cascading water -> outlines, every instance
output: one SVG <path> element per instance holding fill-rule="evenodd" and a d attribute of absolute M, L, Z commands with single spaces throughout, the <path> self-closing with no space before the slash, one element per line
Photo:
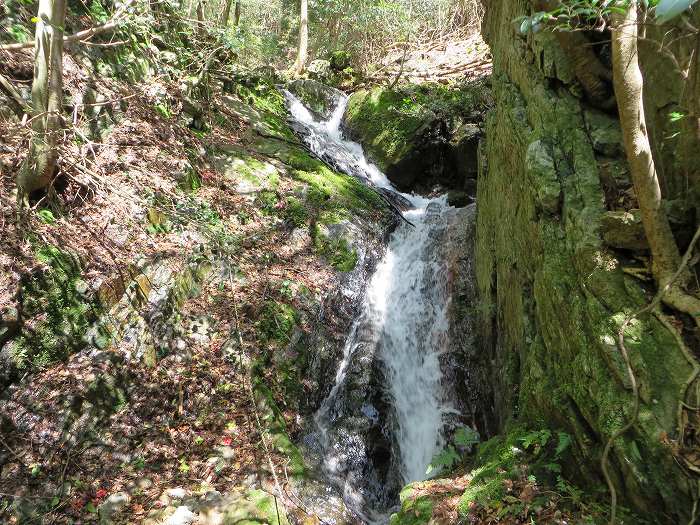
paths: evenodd
<path fill-rule="evenodd" d="M 315 416 L 326 473 L 342 491 L 347 505 L 366 523 L 386 523 L 400 487 L 410 482 L 424 479 L 431 460 L 444 444 L 445 416 L 456 412 L 446 401 L 439 356 L 448 349 L 448 312 L 450 300 L 445 238 L 449 227 L 458 217 L 458 210 L 449 206 L 445 197 L 431 199 L 397 192 L 383 173 L 367 160 L 360 145 L 343 137 L 340 127 L 347 101 L 342 95 L 331 117 L 327 122 L 317 122 L 300 101 L 287 92 L 286 96 L 295 126 L 313 152 L 340 170 L 362 179 L 384 191 L 394 192 L 411 205 L 404 215 L 408 222 L 401 222 L 392 235 L 385 254 L 368 283 L 363 303 L 347 340 L 332 389 Z"/>

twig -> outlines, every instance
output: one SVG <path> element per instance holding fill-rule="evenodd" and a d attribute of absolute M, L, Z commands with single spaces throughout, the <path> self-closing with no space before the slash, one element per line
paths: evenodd
<path fill-rule="evenodd" d="M 25 464 L 26 464 L 23 457 L 21 456 L 10 447 L 4 439 L 0 435 L 0 444 L 2 444 L 18 461 L 24 465 Z"/>
<path fill-rule="evenodd" d="M 265 431 L 262 425 L 257 407 L 257 404 L 249 375 L 247 372 L 244 376 L 244 385 L 249 395 L 255 418 L 256 423 L 266 455 L 269 466 L 279 495 L 284 493 L 281 487 L 271 457 L 271 453 L 265 435 Z M 240 326 L 232 272 L 229 270 L 229 284 L 232 293 L 234 310 L 234 316 L 241 355 L 245 354 L 244 343 Z M 275 496 L 275 503 L 277 506 L 277 499 Z M 278 523 L 279 521 L 279 513 L 278 515 Z"/>
<path fill-rule="evenodd" d="M 96 35 L 113 30 L 121 23 L 120 17 L 130 6 L 136 0 L 127 0 L 122 6 L 114 15 L 112 19 L 104 24 L 80 31 L 72 35 L 64 36 L 63 40 L 64 46 L 77 41 L 83 41 Z M 17 51 L 31 48 L 35 46 L 35 41 L 30 41 L 25 43 L 10 44 L 0 45 L 0 50 L 5 51 Z"/>

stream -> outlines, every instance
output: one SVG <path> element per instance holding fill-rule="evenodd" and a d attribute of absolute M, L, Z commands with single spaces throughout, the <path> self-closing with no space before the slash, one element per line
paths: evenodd
<path fill-rule="evenodd" d="M 453 398 L 443 380 L 445 366 L 441 356 L 448 352 L 450 294 L 447 239 L 450 227 L 461 219 L 463 210 L 449 206 L 444 196 L 430 198 L 398 192 L 384 174 L 366 158 L 361 145 L 344 137 L 340 126 L 348 99 L 339 94 L 337 106 L 328 121 L 316 121 L 306 107 L 290 93 L 285 92 L 293 124 L 311 150 L 339 170 L 365 181 L 404 206 L 404 218 L 392 233 L 385 251 L 365 289 L 365 293 L 345 345 L 331 391 L 315 415 L 316 437 L 322 456 L 323 471 L 342 494 L 345 504 L 365 524 L 385 524 L 397 505 L 399 489 L 410 482 L 426 479 L 431 460 L 443 447 L 450 422 L 460 414 L 448 400 Z"/>

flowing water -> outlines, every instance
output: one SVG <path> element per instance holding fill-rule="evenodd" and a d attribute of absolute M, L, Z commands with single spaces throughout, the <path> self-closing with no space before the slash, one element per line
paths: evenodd
<path fill-rule="evenodd" d="M 447 349 L 449 294 L 445 235 L 458 211 L 448 205 L 444 197 L 429 198 L 397 192 L 383 173 L 366 158 L 360 145 L 343 137 L 341 123 L 347 100 L 341 96 L 331 118 L 324 122 L 317 121 L 297 98 L 286 92 L 293 121 L 311 150 L 337 168 L 387 192 L 393 192 L 410 205 L 404 216 L 410 222 L 401 222 L 391 236 L 386 251 L 367 286 L 364 299 L 347 340 L 332 390 L 316 414 L 315 420 L 324 454 L 324 471 L 342 491 L 347 505 L 366 523 L 386 523 L 400 487 L 410 482 L 425 479 L 430 462 L 443 446 L 446 417 L 456 412 L 445 399 L 440 357 Z M 371 378 L 353 378 L 353 374 L 370 375 L 375 368 L 379 377 L 373 381 L 381 392 L 372 392 Z M 385 448 L 373 446 L 371 434 L 388 443 Z"/>

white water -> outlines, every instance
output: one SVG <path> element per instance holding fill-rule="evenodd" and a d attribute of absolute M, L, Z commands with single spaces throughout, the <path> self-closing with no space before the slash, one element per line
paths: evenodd
<path fill-rule="evenodd" d="M 327 416 L 352 364 L 353 353 L 359 347 L 358 324 L 369 325 L 376 341 L 378 356 L 382 359 L 386 382 L 385 388 L 390 397 L 396 420 L 394 435 L 399 451 L 400 474 L 404 484 L 427 478 L 426 471 L 431 461 L 444 445 L 443 432 L 445 413 L 454 412 L 443 400 L 442 375 L 439 359 L 447 344 L 449 296 L 447 290 L 447 274 L 443 238 L 453 208 L 448 205 L 444 197 L 432 199 L 401 193 L 414 207 L 403 214 L 414 226 L 402 222 L 392 235 L 385 254 L 368 285 L 361 311 L 345 345 L 344 354 L 335 378 L 335 385 L 318 412 L 316 419 L 324 441 L 328 441 Z M 329 157 L 347 173 L 361 173 L 374 185 L 398 193 L 386 176 L 374 165 L 367 160 L 360 145 L 343 138 L 340 126 L 348 100 L 342 98 L 328 122 L 317 122 L 300 101 L 286 92 L 292 117 L 307 128 L 306 142 L 317 155 Z M 350 477 L 342 482 L 345 500 L 368 521 L 387 521 L 380 513 L 388 509 L 363 509 L 361 497 L 353 485 L 357 480 Z M 331 473 L 342 472 L 342 455 L 331 456 L 326 458 L 326 467 Z"/>

